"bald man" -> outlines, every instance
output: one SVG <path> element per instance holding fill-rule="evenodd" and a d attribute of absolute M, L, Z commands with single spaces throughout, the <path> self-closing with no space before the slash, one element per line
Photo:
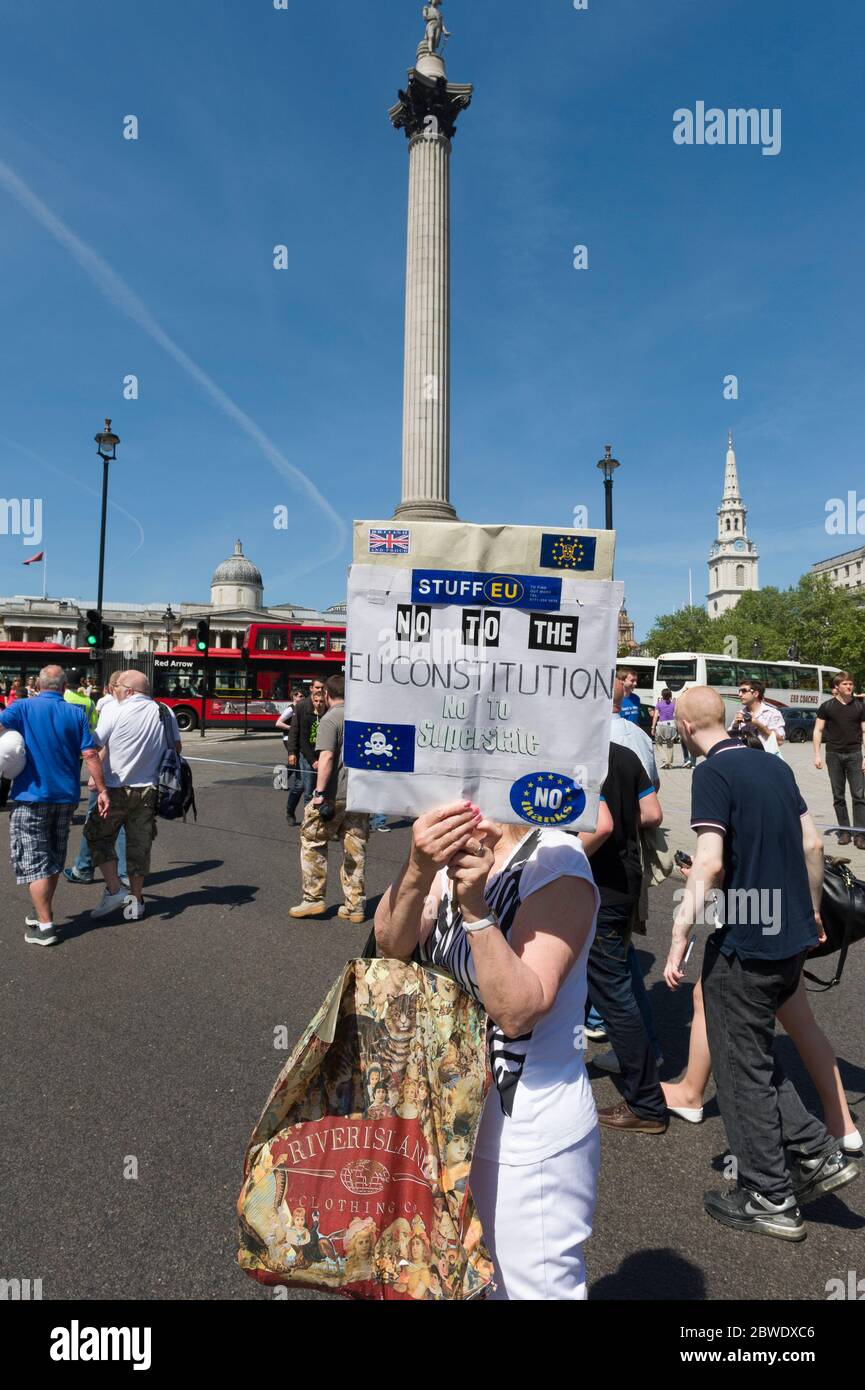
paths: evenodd
<path fill-rule="evenodd" d="M 94 865 L 102 869 L 106 885 L 102 898 L 90 916 L 100 918 L 122 909 L 124 919 L 138 922 L 144 915 L 143 884 L 150 867 L 151 846 L 156 834 L 157 789 L 161 759 L 169 743 L 180 753 L 182 745 L 174 712 L 152 700 L 149 682 L 141 672 L 130 670 L 119 673 L 115 688 L 115 702 L 102 708 L 93 739 L 98 749 L 104 749 L 103 773 L 111 808 L 104 820 L 90 815 L 84 828 Z M 115 844 L 121 827 L 126 828 L 126 863 L 130 886 L 128 893 L 119 879 Z"/>
<path fill-rule="evenodd" d="M 676 724 L 689 752 L 706 756 L 693 773 L 691 823 L 698 841 L 684 896 L 676 914 L 665 979 L 674 990 L 683 979 L 682 963 L 691 927 L 700 922 L 709 926 L 702 973 L 704 1007 L 717 1096 L 731 1151 L 737 1162 L 738 1186 L 730 1191 L 705 1194 L 706 1213 L 730 1228 L 797 1242 L 808 1234 L 799 1206 L 858 1177 L 858 1168 L 820 1122 L 808 1112 L 773 1052 L 776 1011 L 796 993 L 807 952 L 817 944 L 823 873 L 822 843 L 789 767 L 782 760 L 728 737 L 722 697 L 708 687 L 691 687 L 677 701 Z"/>

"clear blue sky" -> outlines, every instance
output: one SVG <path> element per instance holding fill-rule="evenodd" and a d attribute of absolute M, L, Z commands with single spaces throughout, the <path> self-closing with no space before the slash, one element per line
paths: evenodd
<path fill-rule="evenodd" d="M 272 0 L 18 0 L 1 4 L 5 73 L 0 89 L 0 361 L 2 496 L 41 496 L 50 593 L 93 597 L 96 585 L 99 472 L 91 437 L 108 413 L 123 441 L 112 477 L 106 599 L 147 602 L 207 599 L 211 570 L 239 537 L 264 574 L 266 600 L 328 604 L 342 597 L 349 552 L 326 505 L 341 519 L 389 515 L 399 497 L 407 144 L 386 118 L 422 35 L 419 0 L 272 4 Z M 461 119 L 453 153 L 453 502 L 466 520 L 565 525 L 579 502 L 602 525 L 602 486 L 595 464 L 608 441 L 623 464 L 616 481 L 619 570 L 638 632 L 686 599 L 688 566 L 701 603 L 730 426 L 764 583 L 793 583 L 811 562 L 858 543 L 824 533 L 825 499 L 865 486 L 862 462 L 862 8 L 837 0 L 808 5 L 766 0 L 695 6 L 692 0 L 592 0 L 582 13 L 568 0 L 447 0 L 449 78 L 475 83 L 474 105 Z M 706 106 L 782 108 L 782 153 L 766 158 L 757 147 L 676 147 L 672 135 L 675 108 Z M 39 566 L 21 569 L 21 539 L 0 535 L 0 593 L 40 592 Z M 321 491 L 325 505 L 268 459 L 267 442 Z M 290 507 L 292 532 L 273 530 L 273 507 Z M 724 374 L 738 374 L 740 400 L 722 399 Z M 122 400 L 125 374 L 139 375 L 140 399 Z M 289 270 L 272 269 L 274 244 L 288 244 Z M 589 246 L 589 270 L 572 269 L 574 244 Z M 122 139 L 123 117 L 138 116 L 140 139 Z"/>

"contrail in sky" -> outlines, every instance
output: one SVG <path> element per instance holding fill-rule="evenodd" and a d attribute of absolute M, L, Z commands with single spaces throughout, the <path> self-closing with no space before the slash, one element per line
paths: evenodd
<path fill-rule="evenodd" d="M 331 549 L 319 554 L 315 564 L 300 573 L 307 573 L 339 555 L 346 543 L 347 529 L 343 520 L 309 478 L 286 459 L 264 432 L 170 337 L 136 294 L 102 257 L 73 233 L 6 163 L 0 160 L 0 184 L 67 250 L 113 305 L 124 313 L 162 347 L 199 386 L 218 408 L 250 438 L 279 473 L 297 487 L 322 511 L 333 529 L 334 543 Z"/>

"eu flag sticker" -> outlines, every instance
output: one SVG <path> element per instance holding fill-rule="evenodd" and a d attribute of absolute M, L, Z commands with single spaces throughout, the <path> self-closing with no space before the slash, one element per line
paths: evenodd
<path fill-rule="evenodd" d="M 543 533 L 541 541 L 540 566 L 558 570 L 591 571 L 595 569 L 596 537 L 567 536 Z"/>
<path fill-rule="evenodd" d="M 392 772 L 413 772 L 415 763 L 415 727 L 409 725 L 359 722 L 346 720 L 344 726 L 343 758 L 345 766 L 369 771 Z"/>
<path fill-rule="evenodd" d="M 513 783 L 510 792 L 511 807 L 520 818 L 532 824 L 549 827 L 569 824 L 577 819 L 586 807 L 586 793 L 568 777 L 550 772 L 538 772 L 524 776 Z"/>

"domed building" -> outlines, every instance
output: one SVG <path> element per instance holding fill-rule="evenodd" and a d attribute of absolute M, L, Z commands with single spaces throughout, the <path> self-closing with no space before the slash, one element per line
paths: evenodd
<path fill-rule="evenodd" d="M 242 543 L 239 538 L 235 543 L 234 554 L 219 564 L 214 572 L 211 582 L 211 609 L 223 609 L 250 608 L 258 612 L 263 608 L 263 582 L 260 570 L 243 554 Z"/>

